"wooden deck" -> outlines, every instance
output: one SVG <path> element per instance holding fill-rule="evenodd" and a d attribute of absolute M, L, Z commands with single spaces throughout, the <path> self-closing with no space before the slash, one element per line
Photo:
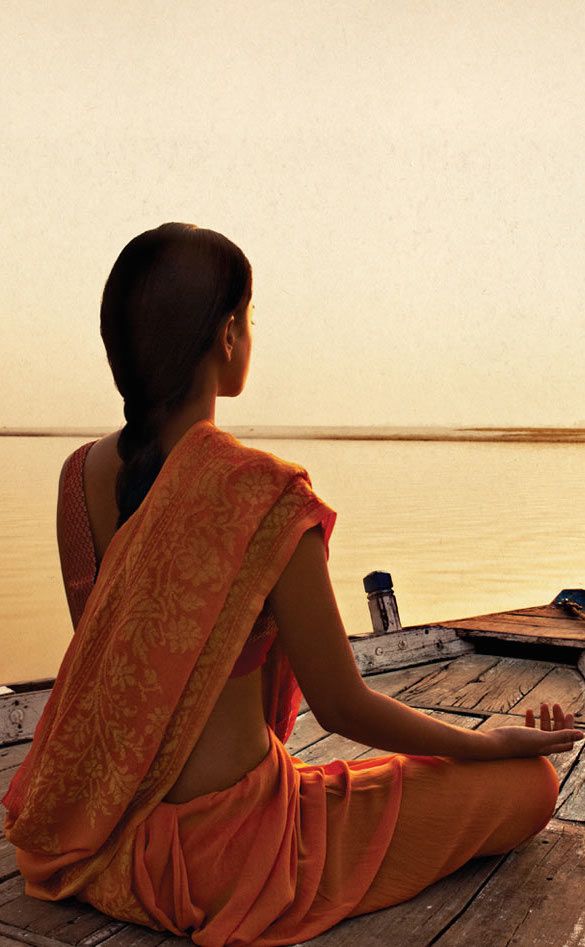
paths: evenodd
<path fill-rule="evenodd" d="M 536 947 L 577 947 L 585 942 L 585 752 L 582 740 L 569 752 L 551 756 L 562 783 L 554 818 L 538 836 L 507 854 L 472 859 L 457 871 L 402 904 L 344 921 L 305 944 L 416 947 L 438 944 L 442 947 Z M 371 687 L 447 722 L 474 729 L 487 729 L 505 724 L 522 724 L 526 708 L 532 707 L 538 717 L 540 701 L 559 702 L 565 711 L 574 713 L 576 726 L 585 728 L 585 621 L 557 606 L 549 605 L 498 614 L 413 627 L 383 635 L 350 636 L 356 658 Z M 129 945 L 192 944 L 192 940 L 113 920 L 72 898 L 49 903 L 23 895 L 23 880 L 16 867 L 13 846 L 0 837 L 0 946 L 22 942 L 43 947 L 78 944 L 90 947 L 107 941 L 108 947 L 125 947 Z M 46 689 L 0 693 L 0 788 L 2 793 L 26 753 L 35 722 L 50 691 Z M 336 758 L 355 759 L 380 755 L 380 751 L 324 731 L 304 704 L 286 748 L 308 763 L 323 763 Z"/>

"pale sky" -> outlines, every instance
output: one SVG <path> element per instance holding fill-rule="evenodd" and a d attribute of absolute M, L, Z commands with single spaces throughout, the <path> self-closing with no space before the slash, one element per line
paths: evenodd
<path fill-rule="evenodd" d="M 240 397 L 217 399 L 217 424 L 585 425 L 585 2 L 534 0 L 431 2 L 388 0 L 237 0 L 96 0 L 85 5 L 76 0 L 4 0 L 0 6 L 2 124 L 0 329 L 1 425 L 119 427 L 123 420 L 121 399 L 114 386 L 99 333 L 99 302 L 105 280 L 119 251 L 134 235 L 171 219 L 221 231 L 243 249 L 254 268 L 255 332 L 249 380 Z"/>

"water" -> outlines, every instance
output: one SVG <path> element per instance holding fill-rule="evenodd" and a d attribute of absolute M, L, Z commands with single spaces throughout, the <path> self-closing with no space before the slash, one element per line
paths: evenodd
<path fill-rule="evenodd" d="M 585 588 L 585 522 L 582 487 L 585 444 L 250 439 L 241 441 L 307 467 L 316 493 L 339 513 L 331 538 L 329 571 L 347 634 L 368 633 L 371 623 L 362 578 L 374 569 L 391 571 L 402 625 L 447 620 L 549 603 L 562 588 Z M 55 518 L 58 477 L 64 458 L 92 436 L 76 437 L 0 437 L 0 464 L 2 489 L 0 558 L 1 578 L 0 684 L 55 676 L 72 633 L 59 562 Z"/>

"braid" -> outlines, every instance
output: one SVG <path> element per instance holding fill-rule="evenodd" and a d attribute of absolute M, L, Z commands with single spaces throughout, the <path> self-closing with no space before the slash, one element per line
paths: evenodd
<path fill-rule="evenodd" d="M 127 398 L 124 404 L 124 414 L 127 422 L 119 435 L 117 449 L 123 463 L 116 480 L 116 497 L 119 513 L 116 529 L 120 528 L 123 524 L 138 508 L 146 496 L 164 463 L 165 456 L 160 446 L 159 439 L 160 422 L 165 412 L 160 410 L 150 410 L 138 407 L 138 403 Z"/>
<path fill-rule="evenodd" d="M 160 436 L 166 421 L 199 394 L 204 377 L 200 364 L 215 342 L 218 332 L 232 313 L 243 319 L 252 294 L 252 271 L 249 261 L 237 245 L 220 233 L 186 223 L 169 222 L 135 236 L 120 252 L 105 283 L 100 308 L 100 330 L 116 387 L 124 400 L 125 425 L 118 436 L 117 449 L 122 463 L 116 479 L 117 529 L 141 506 L 166 460 L 160 444 Z"/>

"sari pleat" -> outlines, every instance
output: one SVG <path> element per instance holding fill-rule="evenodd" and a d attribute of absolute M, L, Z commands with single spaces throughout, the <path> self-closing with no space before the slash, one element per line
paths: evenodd
<path fill-rule="evenodd" d="M 303 695 L 277 635 L 262 668 L 262 695 L 270 748 L 263 760 L 232 786 L 179 804 L 162 802 L 190 754 L 268 596 L 306 529 L 321 523 L 327 552 L 337 513 L 314 492 L 306 468 L 245 445 L 206 419 L 191 426 L 172 450 L 143 502 L 111 540 L 25 757 L 3 798 L 5 836 L 14 844 L 27 895 L 50 901 L 73 896 L 114 918 L 189 937 L 201 946 L 294 944 L 317 935 L 346 917 L 388 906 L 413 895 L 477 853 L 508 849 L 541 829 L 552 813 L 560 785 L 553 766 L 545 757 L 478 763 L 394 753 L 373 758 L 308 765 L 285 750 Z"/>

